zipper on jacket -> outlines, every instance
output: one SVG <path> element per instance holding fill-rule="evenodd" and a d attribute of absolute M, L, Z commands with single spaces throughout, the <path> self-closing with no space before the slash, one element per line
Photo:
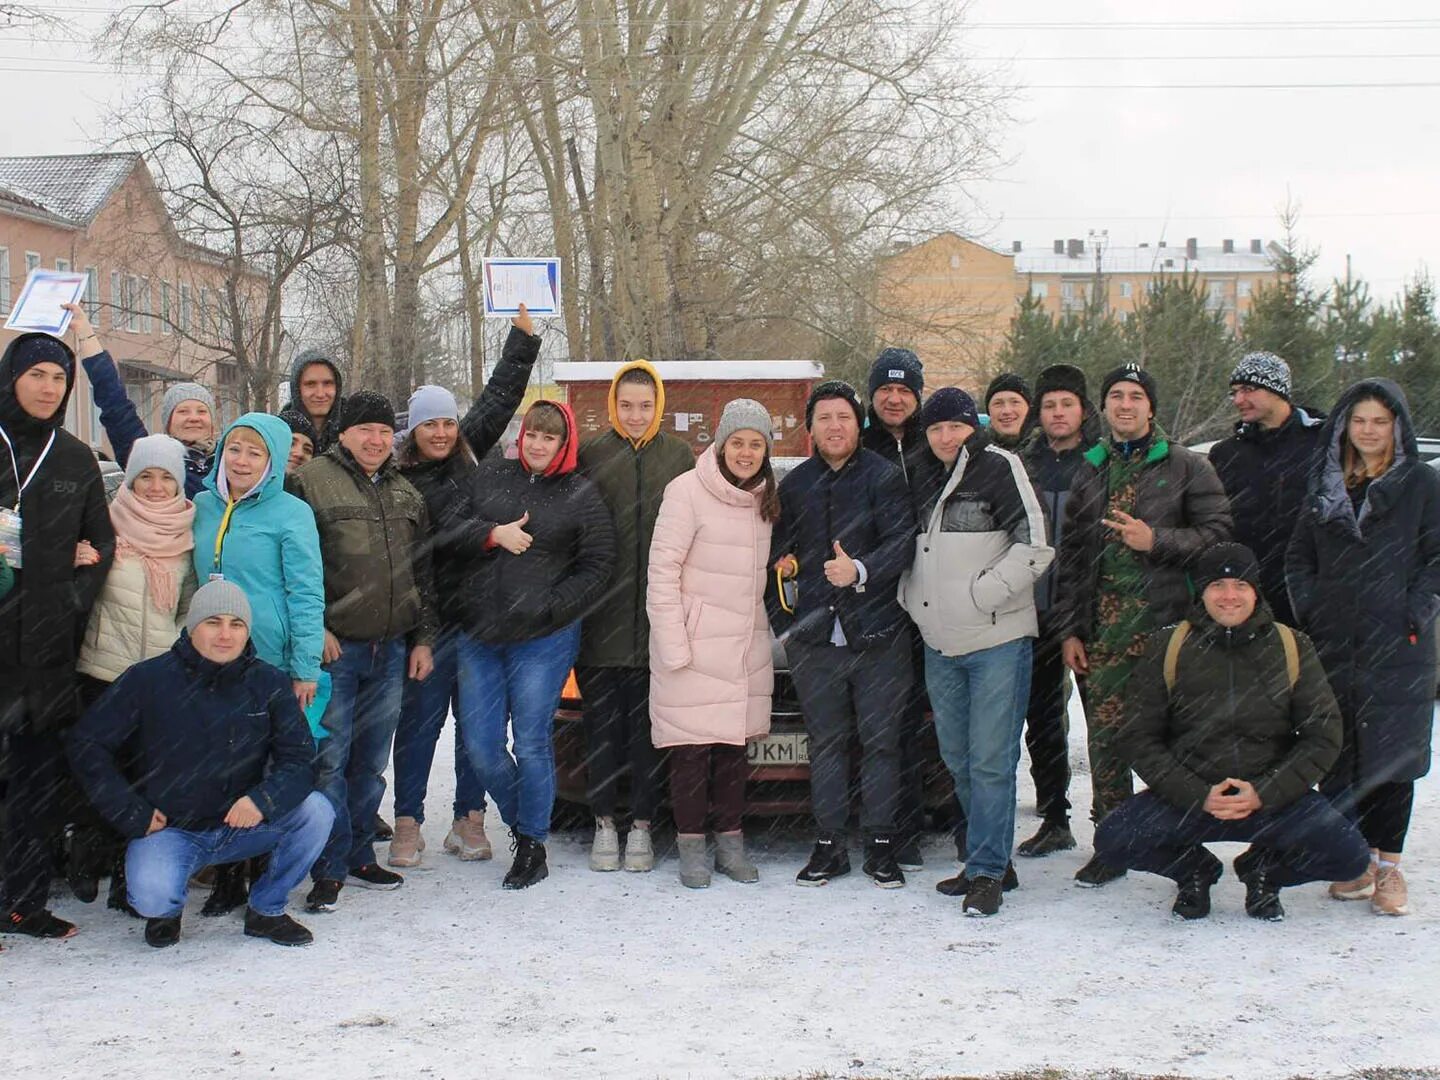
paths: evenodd
<path fill-rule="evenodd" d="M 632 656 L 639 652 L 641 636 L 640 631 L 641 612 L 644 608 L 644 597 L 641 585 L 641 568 L 644 555 L 642 539 L 642 527 L 644 511 L 643 498 L 643 455 L 644 447 L 636 451 L 635 545 L 636 549 L 635 604 L 632 610 Z"/>
<path fill-rule="evenodd" d="M 1228 713 L 1233 726 L 1237 708 L 1235 685 L 1235 663 L 1233 633 L 1233 628 L 1227 627 L 1225 631 L 1228 678 Z M 1240 768 L 1239 731 L 1235 730 L 1231 741 L 1234 757 L 1234 774 L 1237 779 L 1245 779 L 1238 775 Z"/>

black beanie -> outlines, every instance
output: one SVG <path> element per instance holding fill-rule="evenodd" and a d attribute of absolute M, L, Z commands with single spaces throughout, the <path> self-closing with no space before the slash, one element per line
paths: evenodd
<path fill-rule="evenodd" d="M 47 334 L 35 332 L 16 339 L 12 355 L 11 377 L 17 378 L 26 371 L 41 363 L 51 363 L 60 367 L 66 374 L 67 382 L 73 381 L 74 373 L 73 353 L 62 341 Z"/>
<path fill-rule="evenodd" d="M 1251 549 L 1237 542 L 1220 542 L 1203 551 L 1195 562 L 1192 574 L 1196 589 L 1202 592 L 1210 584 L 1218 580 L 1233 578 L 1247 582 L 1258 590 L 1260 586 L 1260 569 L 1258 561 Z"/>
<path fill-rule="evenodd" d="M 1018 394 L 1026 401 L 1027 405 L 1032 404 L 1033 400 L 1029 386 L 1022 377 L 1014 373 L 1002 373 L 991 382 L 985 393 L 984 399 L 986 411 L 989 412 L 989 404 L 994 395 L 1003 392 L 1013 392 Z"/>
<path fill-rule="evenodd" d="M 1152 412 L 1158 411 L 1158 395 L 1156 382 L 1149 372 L 1134 364 L 1128 364 L 1113 370 L 1107 374 L 1101 384 L 1100 401 L 1102 407 L 1110 389 L 1116 384 L 1123 381 L 1133 382 L 1143 389 L 1150 403 Z"/>
<path fill-rule="evenodd" d="M 868 392 L 871 399 L 881 386 L 891 383 L 902 383 L 914 394 L 918 403 L 923 393 L 923 366 L 917 355 L 909 349 L 891 347 L 883 350 L 874 362 L 869 377 Z"/>
<path fill-rule="evenodd" d="M 821 382 L 813 388 L 807 400 L 805 412 L 805 424 L 807 431 L 811 427 L 816 406 L 821 401 L 831 399 L 842 399 L 850 404 L 856 415 L 857 423 L 863 424 L 865 411 L 854 388 L 846 381 L 833 379 Z"/>
<path fill-rule="evenodd" d="M 1083 405 L 1087 400 L 1087 386 L 1085 374 L 1079 367 L 1067 364 L 1055 364 L 1042 370 L 1037 378 L 1034 401 L 1039 404 L 1047 393 L 1062 391 L 1072 393 L 1078 397 Z"/>
<path fill-rule="evenodd" d="M 289 427 L 293 434 L 303 435 L 311 441 L 312 445 L 318 445 L 319 440 L 314 425 L 308 416 L 302 411 L 288 407 L 281 410 L 278 415 Z"/>
<path fill-rule="evenodd" d="M 342 432 L 351 427 L 363 424 L 382 424 L 394 429 L 396 425 L 396 419 L 393 407 L 386 396 L 375 391 L 363 390 L 350 395 L 344 402 L 338 431 Z"/>
<path fill-rule="evenodd" d="M 932 394 L 926 401 L 920 413 L 920 426 L 922 431 L 934 424 L 950 421 L 962 422 L 978 430 L 980 426 L 980 422 L 976 405 L 968 393 L 956 387 L 943 387 Z"/>

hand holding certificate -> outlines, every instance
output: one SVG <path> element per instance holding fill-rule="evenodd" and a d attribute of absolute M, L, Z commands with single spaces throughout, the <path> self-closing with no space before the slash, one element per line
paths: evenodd
<path fill-rule="evenodd" d="M 561 300 L 560 260 L 556 258 L 525 259 L 521 258 L 486 258 L 481 261 L 484 286 L 484 312 L 486 319 L 518 316 L 522 305 L 535 317 L 559 316 Z"/>
<path fill-rule="evenodd" d="M 64 306 L 78 301 L 84 294 L 87 279 L 85 273 L 36 269 L 31 272 L 21 293 L 5 324 L 7 330 L 42 332 L 58 337 L 63 336 L 71 321 L 71 314 Z"/>

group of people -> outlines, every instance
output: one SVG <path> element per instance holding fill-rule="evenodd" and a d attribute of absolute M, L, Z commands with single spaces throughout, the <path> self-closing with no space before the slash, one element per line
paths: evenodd
<path fill-rule="evenodd" d="M 668 793 L 684 887 L 759 880 L 743 840 L 748 743 L 769 734 L 773 635 L 783 642 L 808 733 L 815 846 L 796 883 L 818 887 L 850 871 L 848 835 L 857 772 L 865 875 L 891 889 L 924 864 L 924 726 L 930 716 L 954 789 L 959 874 L 936 884 L 970 915 L 994 915 L 1018 880 L 1010 853 L 1039 858 L 1071 847 L 1066 671 L 1078 680 L 1088 724 L 1096 848 L 1076 883 L 1101 887 L 1136 867 L 1175 879 L 1177 916 L 1202 917 L 1221 869 L 1206 841 L 1249 841 L 1236 865 L 1251 916 L 1281 918 L 1280 888 L 1316 879 L 1389 915 L 1409 910 L 1400 862 L 1416 779 L 1427 771 L 1440 592 L 1440 478 L 1421 463 L 1403 394 L 1383 380 L 1353 386 L 1326 419 L 1292 405 L 1288 367 L 1271 354 L 1246 355 L 1230 377 L 1240 425 L 1208 458 L 1170 442 L 1154 421 L 1158 387 L 1138 366 L 1109 373 L 1093 406 L 1078 368 L 1049 367 L 1033 390 L 1015 374 L 995 379 L 982 404 L 952 386 L 925 395 L 919 357 L 889 348 L 874 362 L 866 401 L 844 381 L 817 384 L 804 411 L 814 455 L 777 477 L 770 411 L 748 398 L 729 402 L 702 454 L 663 430 L 664 382 L 646 361 L 621 364 L 608 391 L 610 429 L 582 442 L 567 404 L 541 398 L 525 410 L 513 455 L 496 445 L 519 407 L 541 342 L 522 308 L 486 388 L 465 414 L 444 387 L 418 387 L 400 431 L 391 402 L 370 390 L 345 394 L 339 365 L 314 351 L 296 357 L 288 406 L 277 416 L 248 412 L 220 431 L 213 397 L 197 383 L 171 386 L 161 408 L 164 433 L 149 435 L 81 308 L 72 306 L 77 348 L 41 333 L 16 337 L 0 362 L 0 526 L 0 651 L 0 734 L 4 734 L 3 931 L 53 939 L 76 932 L 46 906 L 60 831 L 69 839 L 63 870 L 78 897 L 93 901 L 108 874 L 111 904 L 144 918 L 151 946 L 175 944 L 191 878 L 213 867 L 205 915 L 245 908 L 244 933 L 291 946 L 312 938 L 286 911 L 288 894 L 308 876 L 307 911 L 334 912 L 346 886 L 394 890 L 425 856 L 425 798 L 439 735 L 455 716 L 455 801 L 443 849 L 467 861 L 494 857 L 484 821 L 490 799 L 513 838 L 505 889 L 543 881 L 556 782 L 551 726 L 571 670 L 582 695 L 594 871 L 654 869 L 652 826 Z M 61 428 L 79 359 L 125 481 L 108 507 L 92 452 Z M 1022 735 L 1029 749 L 1042 826 L 1016 847 L 1016 778 Z M 392 752 L 395 819 L 385 864 L 374 846 Z"/>

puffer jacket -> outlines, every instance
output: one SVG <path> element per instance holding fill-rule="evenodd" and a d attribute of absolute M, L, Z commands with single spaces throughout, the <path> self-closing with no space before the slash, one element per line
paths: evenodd
<path fill-rule="evenodd" d="M 260 659 L 288 673 L 294 680 L 315 681 L 320 676 L 325 624 L 325 596 L 319 535 L 314 514 L 306 502 L 285 490 L 285 468 L 292 433 L 283 419 L 258 412 L 242 415 L 224 431 L 226 439 L 236 427 L 247 427 L 260 435 L 270 453 L 269 472 L 260 485 L 237 502 L 229 520 L 218 556 L 215 545 L 228 506 L 218 489 L 219 462 L 206 480 L 206 489 L 196 497 L 194 565 L 197 581 L 218 573 L 244 590 L 252 610 L 251 638 Z"/>
<path fill-rule="evenodd" d="M 1034 594 L 1035 582 L 1053 560 L 1053 551 L 1046 543 L 1043 513 L 1019 457 L 994 445 L 984 433 L 976 432 L 962 448 L 939 496 L 924 510 L 923 529 L 915 539 L 914 560 L 900 579 L 899 598 L 930 648 L 946 656 L 964 656 L 1038 633 Z"/>
<path fill-rule="evenodd" d="M 180 584 L 178 608 L 174 613 L 163 613 L 154 606 L 143 561 L 139 557 L 118 553 L 92 612 L 80 650 L 77 672 L 105 682 L 112 682 L 131 666 L 169 651 L 183 630 L 189 599 L 196 587 L 196 576 L 189 553 L 174 557 L 174 571 Z"/>
<path fill-rule="evenodd" d="M 1322 780 L 1340 753 L 1340 713 L 1313 644 L 1298 632 L 1299 678 L 1291 689 L 1284 646 L 1263 600 L 1249 620 L 1234 629 L 1221 628 L 1198 603 L 1190 616 L 1192 628 L 1178 653 L 1174 691 L 1166 691 L 1163 661 L 1175 628 L 1171 626 L 1151 633 L 1143 656 L 1126 686 L 1120 748 L 1144 782 L 1171 805 L 1187 810 L 1201 806 L 1213 785 L 1230 777 L 1252 783 L 1266 811 L 1293 803 Z"/>
<path fill-rule="evenodd" d="M 1435 620 L 1440 611 L 1440 475 L 1419 459 L 1415 432 L 1403 391 L 1390 380 L 1366 380 L 1347 390 L 1325 423 L 1321 452 L 1313 466 L 1303 510 L 1287 552 L 1287 581 L 1298 622 L 1314 640 L 1345 721 L 1345 746 L 1325 789 L 1328 795 L 1345 788 L 1419 779 L 1429 771 L 1436 678 Z M 1356 401 L 1369 394 L 1377 394 L 1395 414 L 1395 459 L 1388 471 L 1370 483 L 1358 515 L 1342 480 L 1340 441 Z"/>
<path fill-rule="evenodd" d="M 741 490 L 722 476 L 713 444 L 699 458 L 694 469 L 671 481 L 666 488 L 649 553 L 649 576 L 646 605 L 650 630 L 650 709 L 653 743 L 658 747 L 717 743 L 739 745 L 768 733 L 774 682 L 769 632 L 764 603 L 771 525 L 758 514 L 760 493 Z"/>
<path fill-rule="evenodd" d="M 1228 500 L 1211 464 L 1202 456 L 1157 434 L 1148 446 L 1139 480 L 1133 516 L 1149 525 L 1155 533 L 1151 551 L 1135 554 L 1145 575 L 1144 597 L 1156 624 L 1162 625 L 1180 620 L 1193 602 L 1187 567 L 1206 548 L 1230 537 L 1232 522 Z M 1073 636 L 1087 642 L 1092 639 L 1102 551 L 1112 534 L 1102 523 L 1108 507 L 1109 455 L 1118 452 L 1109 441 L 1098 443 L 1085 453 L 1065 508 L 1057 578 L 1057 598 L 1053 618 L 1054 634 L 1060 640 Z"/>
<path fill-rule="evenodd" d="M 392 456 L 370 477 L 342 445 L 336 445 L 298 470 L 291 478 L 292 489 L 312 508 L 320 538 L 326 604 L 324 626 L 339 638 L 374 643 L 406 635 L 411 646 L 433 645 L 439 629 L 433 588 L 428 515 L 423 497 L 399 472 Z"/>

